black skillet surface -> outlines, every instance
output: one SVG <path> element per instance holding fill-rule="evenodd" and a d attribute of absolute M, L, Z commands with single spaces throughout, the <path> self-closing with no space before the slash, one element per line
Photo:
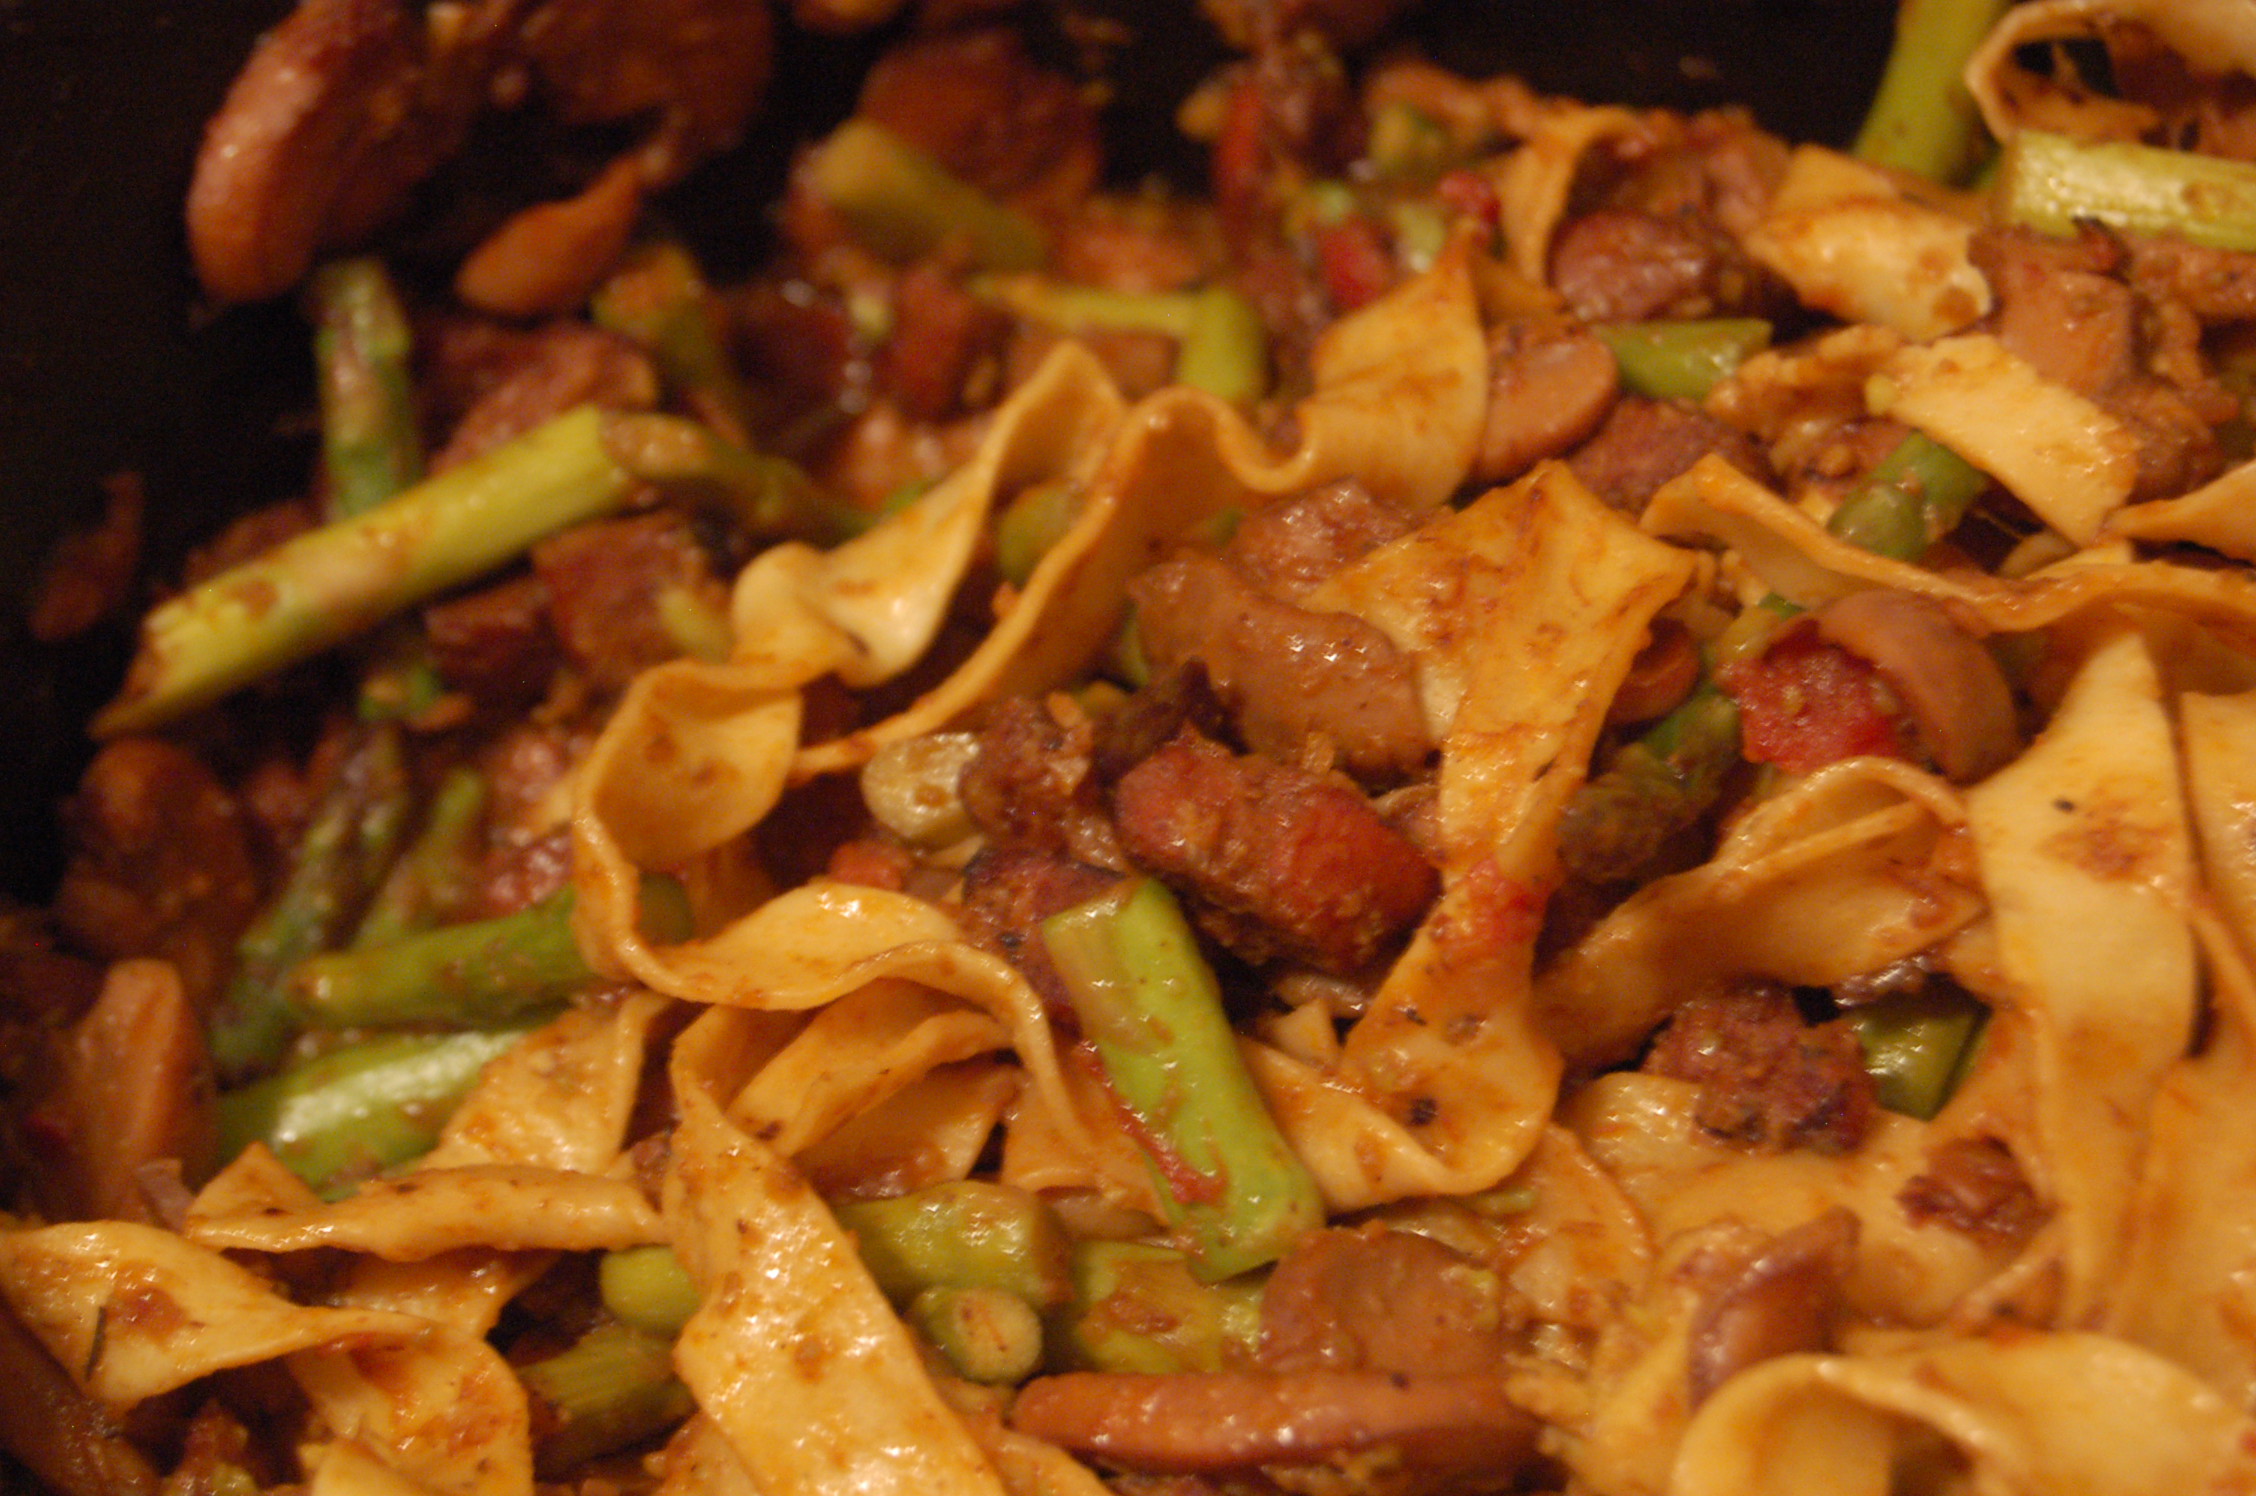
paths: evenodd
<path fill-rule="evenodd" d="M 287 303 L 215 313 L 198 302 L 186 266 L 179 212 L 199 132 L 258 31 L 284 14 L 290 0 L 0 0 L 0 893 L 43 899 L 58 869 L 52 807 L 73 783 L 89 749 L 80 724 L 116 686 L 129 646 L 126 622 L 60 648 L 32 645 L 22 626 L 22 599 L 57 536 L 100 515 L 102 477 L 129 468 L 146 480 L 149 575 L 170 575 L 186 547 L 241 510 L 290 494 L 307 471 L 308 339 Z M 1890 0 L 1439 0 L 1399 30 L 1436 59 L 1471 73 L 1516 71 L 1540 88 L 1597 100 L 1694 108 L 1738 100 L 1787 137 L 1843 143 L 1861 114 L 1888 43 Z M 851 104 L 855 77 L 877 42 L 789 38 L 766 131 L 735 157 L 709 165 L 671 198 L 666 209 L 722 276 L 749 265 L 760 242 L 760 204 L 773 195 L 787 141 L 827 127 Z M 1124 26 L 1130 40 L 1112 55 L 1114 163 L 1128 176 L 1156 170 L 1195 179 L 1196 158 L 1172 138 L 1171 105 L 1220 55 L 1189 0 L 1077 0 Z"/>

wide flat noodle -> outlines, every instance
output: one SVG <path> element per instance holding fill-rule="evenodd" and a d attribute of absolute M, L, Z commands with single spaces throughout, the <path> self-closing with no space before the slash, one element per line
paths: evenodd
<path fill-rule="evenodd" d="M 2093 1335 L 2009 1332 L 1987 1339 L 1955 1339 L 1893 1352 L 1860 1356 L 1785 1356 L 1760 1364 L 1728 1382 L 1700 1409 L 1680 1446 L 1669 1496 L 1801 1496 L 1816 1490 L 1847 1496 L 1888 1496 L 1911 1470 L 1946 1478 L 1933 1450 L 1938 1436 L 1969 1466 L 1966 1488 L 1992 1496 L 2146 1496 L 2159 1492 L 2245 1492 L 2256 1488 L 2256 1425 L 2185 1371 L 2126 1342 Z"/>
<path fill-rule="evenodd" d="M 2050 724 L 2023 757 L 1967 793 L 1968 819 L 1991 908 L 2006 1000 L 2035 1028 L 2035 1137 L 2017 1152 L 2061 1226 L 2064 1315 L 2079 1324 L 2100 1301 L 2125 1251 L 2132 1189 L 2144 1145 L 2146 1117 L 2165 1071 L 2187 1051 L 2197 1004 L 2194 949 L 2187 921 L 2191 897 L 2192 851 L 2171 726 L 2161 704 L 2158 672 L 2141 635 L 2125 628 L 2099 646 L 2080 670 Z"/>
<path fill-rule="evenodd" d="M 1658 612 L 1692 577 L 1691 557 L 1639 535 L 1559 464 L 1545 464 L 1517 483 L 1437 520 L 1338 573 L 1310 596 L 1310 606 L 1355 612 L 1381 629 L 1416 662 L 1427 714 L 1443 737 L 1437 801 L 1445 856 L 1443 895 L 1348 1036 L 1336 1075 L 1315 1075 L 1280 1053 L 1262 1055 L 1254 1072 L 1335 1209 L 1421 1193 L 1460 1193 L 1491 1186 L 1524 1160 L 1549 1114 L 1560 1070 L 1556 1049 L 1533 1025 L 1528 982 L 1542 898 L 1556 880 L 1556 821 L 1583 775 L 1607 706 Z"/>
<path fill-rule="evenodd" d="M 775 1153 L 729 1121 L 711 1091 L 730 1088 L 732 1034 L 744 1015 L 715 1011 L 677 1041 L 674 1070 L 682 1113 L 664 1196 L 677 1252 L 704 1298 L 676 1345 L 676 1365 L 705 1415 L 720 1429 L 757 1488 L 774 1496 L 878 1496 L 891 1491 L 930 1496 L 1002 1496 L 1003 1482 L 927 1376 L 907 1330 L 868 1275 L 847 1234 L 813 1190 Z"/>
<path fill-rule="evenodd" d="M 2033 43 L 2100 37 L 2117 28 L 2131 24 L 2153 32 L 2197 73 L 2256 75 L 2256 12 L 2239 0 L 2037 0 L 2009 8 L 1968 62 L 1963 76 L 1993 137 L 2006 141 L 2024 122 L 2058 128 L 2064 122 L 2048 111 L 2043 118 L 2031 118 L 2048 81 L 2019 67 L 2015 57 L 2019 48 Z M 2073 111 L 2082 137 L 2134 138 L 2157 122 L 2150 110 L 2080 89 L 2067 108 Z M 2059 101 L 2050 101 L 2050 112 L 2061 109 Z"/>
<path fill-rule="evenodd" d="M 284 1252 L 331 1246 L 396 1262 L 420 1261 L 474 1245 L 506 1251 L 616 1249 L 660 1239 L 658 1215 L 631 1181 L 517 1165 L 467 1165 L 369 1181 L 347 1198 L 294 1212 L 192 1220 L 185 1231 L 191 1240 L 212 1248 Z"/>
<path fill-rule="evenodd" d="M 1904 763 L 1854 758 L 1828 767 L 1751 808 L 1730 827 L 1709 862 L 1644 885 L 1544 968 L 1535 988 L 1543 1025 L 1576 1066 L 1595 1067 L 1625 1060 L 1681 1000 L 1748 977 L 1766 977 L 1797 985 L 1828 986 L 1917 954 L 1979 917 L 1986 907 L 1982 892 L 1956 874 L 1964 805 L 1951 786 Z"/>
<path fill-rule="evenodd" d="M 2183 542 L 2206 547 L 2242 561 L 2256 561 L 2256 462 L 2242 463 L 2201 487 L 2178 497 L 2131 505 L 2110 515 L 2106 528 L 2107 535 L 2152 542 Z"/>
<path fill-rule="evenodd" d="M 1639 135 L 1647 128 L 1637 114 L 1623 107 L 1562 104 L 1544 107 L 1521 146 L 1508 157 L 1495 178 L 1511 267 L 1530 282 L 1549 284 L 1550 243 L 1564 215 L 1584 157 L 1602 141 Z"/>

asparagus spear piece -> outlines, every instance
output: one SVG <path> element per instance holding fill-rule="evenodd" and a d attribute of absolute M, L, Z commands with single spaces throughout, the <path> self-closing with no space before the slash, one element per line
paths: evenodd
<path fill-rule="evenodd" d="M 745 442 L 754 428 L 755 399 L 726 351 L 706 281 L 690 253 L 676 243 L 658 243 L 637 250 L 592 299 L 590 310 L 595 324 L 628 337 L 650 352 L 666 382 L 684 395 L 700 415 L 735 441 Z"/>
<path fill-rule="evenodd" d="M 381 261 L 365 257 L 330 263 L 313 276 L 309 289 L 316 327 L 314 345 L 322 423 L 322 449 L 330 517 L 345 518 L 366 512 L 422 478 L 423 452 L 415 413 L 410 365 L 411 341 L 407 318 Z"/>
<path fill-rule="evenodd" d="M 1324 1217 L 1315 1183 L 1270 1116 L 1246 1069 L 1222 1005 L 1220 989 L 1172 895 L 1157 880 L 1135 879 L 1042 922 L 1042 938 L 1068 992 L 1072 1007 L 1115 1092 L 1141 1122 L 1170 1222 L 1185 1234 L 1197 1275 L 1211 1282 L 1271 1262 Z"/>
<path fill-rule="evenodd" d="M 1036 269 L 1048 258 L 1042 230 L 1028 217 L 999 203 L 953 174 L 942 164 L 881 125 L 856 116 L 841 124 L 809 158 L 804 179 L 815 195 L 837 213 L 864 247 L 895 263 L 908 263 L 949 242 L 961 244 L 976 268 L 1003 271 Z"/>
<path fill-rule="evenodd" d="M 380 884 L 352 939 L 355 948 L 387 945 L 444 921 L 466 899 L 476 875 L 474 861 L 488 796 L 486 778 L 474 769 L 458 765 L 446 772 L 432 795 L 423 826 Z"/>
<path fill-rule="evenodd" d="M 677 1335 L 702 1302 L 698 1289 L 669 1245 L 654 1244 L 605 1252 L 598 1266 L 599 1293 L 606 1309 L 620 1322 L 651 1334 L 672 1338 Z"/>
<path fill-rule="evenodd" d="M 597 1324 L 568 1349 L 517 1369 L 520 1380 L 554 1412 L 554 1422 L 540 1438 L 535 1457 L 536 1471 L 545 1478 L 561 1478 L 583 1463 L 655 1436 L 694 1413 L 694 1399 L 673 1371 L 671 1341 L 625 1325 Z"/>
<path fill-rule="evenodd" d="M 499 565 L 550 533 L 620 507 L 636 480 L 610 449 L 607 419 L 590 405 L 566 413 L 484 456 L 443 473 L 362 514 L 310 531 L 159 606 L 144 620 L 139 651 L 120 694 L 93 719 L 98 737 L 151 727 L 210 702 L 255 679 L 326 648 L 392 614 Z"/>
<path fill-rule="evenodd" d="M 529 1023 L 501 1029 L 438 1035 L 391 1035 L 333 1050 L 258 1083 L 226 1093 L 217 1104 L 223 1157 L 232 1157 L 252 1141 L 264 1141 L 284 1163 L 316 1190 L 335 1194 L 360 1179 L 419 1157 L 434 1145 L 447 1118 L 488 1063 L 529 1031 Z"/>
<path fill-rule="evenodd" d="M 297 1029 L 296 1018 L 283 993 L 283 982 L 291 967 L 336 942 L 396 855 L 412 805 L 412 793 L 397 730 L 387 726 L 362 731 L 345 756 L 297 846 L 291 871 L 280 890 L 238 943 L 235 970 L 211 1017 L 208 1040 L 221 1077 L 233 1079 L 271 1067 Z"/>
<path fill-rule="evenodd" d="M 1253 1276 L 1223 1283 L 1201 1282 L 1182 1252 L 1148 1243 L 1092 1241 L 1076 1245 L 1073 1261 L 1073 1299 L 1058 1317 L 1059 1354 L 1069 1366 L 1087 1370 L 1154 1373 L 1214 1371 L 1240 1361 L 1260 1342 L 1262 1280 Z"/>
<path fill-rule="evenodd" d="M 1044 1308 L 1062 1301 L 1070 1291 L 1067 1240 L 1052 1211 L 1037 1197 L 1021 1189 L 983 1181 L 967 1180 L 944 1183 L 891 1198 L 838 1202 L 833 1213 L 855 1235 L 858 1251 L 882 1291 L 897 1304 L 907 1304 L 925 1289 L 937 1286 L 995 1288 Z"/>
<path fill-rule="evenodd" d="M 1987 1019 L 1987 1008 L 1963 992 L 1947 989 L 1893 994 L 1878 1001 L 1849 1008 L 1846 1013 L 1864 1051 L 1865 1069 L 1875 1079 L 1878 1101 L 1884 1108 L 1925 1120 L 1931 1119 L 1948 1099 L 1963 1069 L 1963 1058 Z"/>
<path fill-rule="evenodd" d="M 1960 77 L 1967 62 L 2011 0 L 1904 0 L 1898 9 L 1894 42 L 1876 96 L 1854 144 L 1854 153 L 1862 159 L 1949 184 L 1960 183 L 1974 170 L 1985 137 L 1978 112 Z"/>
<path fill-rule="evenodd" d="M 2129 142 L 2081 143 L 2046 130 L 2022 129 L 2005 147 L 1995 188 L 1998 211 L 2006 220 L 2058 236 L 2074 235 L 2079 221 L 2092 220 L 2143 235 L 2172 235 L 2198 245 L 2232 251 L 2256 251 L 2256 164 Z"/>
<path fill-rule="evenodd" d="M 1043 1353 L 1043 1327 L 1039 1315 L 1026 1300 L 1001 1288 L 941 1285 L 922 1290 L 910 1303 L 907 1317 L 965 1380 L 990 1385 L 1008 1385 L 1023 1381 L 1039 1367 Z"/>
<path fill-rule="evenodd" d="M 1256 309 L 1240 294 L 1222 285 L 1176 292 L 1132 292 L 1053 281 L 1036 275 L 986 277 L 974 283 L 975 293 L 1017 315 L 1073 333 L 1101 330 L 1151 332 L 1178 340 L 1175 381 L 1234 401 L 1257 399 L 1268 389 L 1269 355 L 1267 332 Z"/>
<path fill-rule="evenodd" d="M 433 929 L 386 945 L 319 954 L 300 962 L 285 979 L 286 999 L 308 1026 L 327 1028 L 384 1027 L 432 1021 L 482 1027 L 508 1023 L 528 1011 L 563 1001 L 598 978 L 582 956 L 573 928 L 574 891 L 568 887 L 514 914 Z M 643 880 L 645 922 L 652 937 L 670 941 L 687 937 L 690 925 L 685 898 L 673 880 L 654 877 Z"/>
<path fill-rule="evenodd" d="M 1840 505 L 1828 520 L 1828 530 L 1841 539 L 1892 560 L 1917 561 L 1929 547 L 1956 528 L 1971 504 L 1989 485 L 1989 477 L 1931 437 L 1916 431 L 1907 434 Z"/>
<path fill-rule="evenodd" d="M 1635 393 L 1662 399 L 1700 400 L 1751 355 L 1769 346 L 1772 329 L 1766 320 L 1748 318 L 1677 321 L 1654 321 L 1596 326 L 1592 330 L 1614 353 L 1624 386 Z"/>

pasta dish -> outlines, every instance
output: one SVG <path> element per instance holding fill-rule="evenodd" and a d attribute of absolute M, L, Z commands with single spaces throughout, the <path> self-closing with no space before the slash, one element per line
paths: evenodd
<path fill-rule="evenodd" d="M 1098 73 L 1035 45 L 992 3 L 704 0 L 304 0 L 253 52 L 206 136 L 185 211 L 198 281 L 214 305 L 297 297 L 315 353 L 320 451 L 306 495 L 236 521 L 157 592 L 65 823 L 70 862 L 49 908 L 0 910 L 0 1002 L 12 1088 L 0 1233 L 0 1452 L 58 1495 L 793 1496 L 1428 1496 L 1513 1489 L 1625 1496 L 2256 1492 L 2256 165 L 2256 9 L 2243 0 L 1987 0 L 1906 6 L 1888 76 L 1853 150 L 1782 141 L 1743 108 L 1689 114 L 1541 95 L 1513 77 L 1465 78 L 1387 45 L 1385 0 L 1209 0 L 1233 58 L 1180 106 L 1207 186 L 1117 185 L 1105 169 Z M 788 27 L 886 37 L 846 117 L 794 153 L 766 258 L 745 278 L 712 274 L 666 229 L 666 188 L 746 139 Z M 57 638 L 130 601 L 139 491 L 118 479 L 107 520 L 57 555 L 34 623 Z M 567 144 L 513 200 L 448 213 L 487 130 L 541 119 Z"/>

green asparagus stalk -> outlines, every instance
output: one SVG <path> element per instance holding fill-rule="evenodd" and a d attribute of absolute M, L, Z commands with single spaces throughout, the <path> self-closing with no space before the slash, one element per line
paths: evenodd
<path fill-rule="evenodd" d="M 235 1079 L 270 1068 L 296 1031 L 296 1018 L 283 992 L 285 975 L 298 963 L 338 941 L 395 858 L 412 808 L 413 796 L 396 728 L 364 729 L 344 757 L 299 841 L 289 874 L 274 898 L 238 942 L 234 972 L 211 1016 L 208 1038 L 220 1076 Z"/>
<path fill-rule="evenodd" d="M 377 889 L 350 943 L 358 949 L 387 945 L 446 921 L 467 899 L 476 876 L 475 860 L 488 797 L 485 776 L 467 766 L 449 769 L 433 792 L 423 825 Z"/>
<path fill-rule="evenodd" d="M 1098 331 L 1150 332 L 1178 340 L 1175 381 L 1235 401 L 1258 399 L 1268 389 L 1269 355 L 1267 332 L 1257 311 L 1241 294 L 1221 286 L 1174 292 L 1133 292 L 1059 282 L 1035 275 L 985 277 L 974 283 L 975 294 L 1017 315 L 1071 333 Z"/>
<path fill-rule="evenodd" d="M 911 1301 L 906 1316 L 964 1380 L 991 1385 L 1012 1385 L 1024 1380 L 1040 1367 L 1044 1349 L 1042 1320 L 1027 1300 L 1003 1289 L 988 1287 L 935 1286 L 922 1291 Z"/>
<path fill-rule="evenodd" d="M 1063 1301 L 1070 1292 L 1069 1247 L 1062 1228 L 1047 1205 L 1027 1191 L 984 1181 L 965 1180 L 940 1184 L 891 1198 L 837 1202 L 833 1210 L 842 1225 L 854 1233 L 859 1253 L 882 1291 L 897 1304 L 905 1305 L 925 1290 L 937 1286 L 1000 1289 L 1043 1308 Z"/>
<path fill-rule="evenodd" d="M 569 1349 L 516 1369 L 520 1380 L 555 1416 L 537 1441 L 535 1471 L 545 1479 L 561 1478 L 586 1462 L 657 1436 L 695 1412 L 694 1399 L 673 1371 L 671 1341 L 622 1324 L 597 1324 Z"/>
<path fill-rule="evenodd" d="M 1753 354 L 1769 346 L 1772 328 L 1762 319 L 1734 318 L 1684 321 L 1655 321 L 1597 326 L 1592 329 L 1615 355 L 1624 386 L 1633 392 L 1655 398 L 1698 401 Z"/>
<path fill-rule="evenodd" d="M 1200 1281 L 1183 1252 L 1146 1243 L 1093 1241 L 1076 1245 L 1073 1262 L 1074 1297 L 1058 1317 L 1057 1353 L 1069 1367 L 1087 1370 L 1150 1373 L 1213 1372 L 1240 1361 L 1260 1342 L 1262 1279 L 1251 1276 L 1220 1284 Z"/>
<path fill-rule="evenodd" d="M 597 325 L 630 338 L 650 352 L 666 382 L 682 394 L 705 420 L 736 442 L 747 443 L 755 426 L 755 399 L 727 352 L 707 284 L 693 257 L 678 244 L 658 243 L 637 250 L 592 299 L 590 312 Z"/>
<path fill-rule="evenodd" d="M 481 457 L 439 475 L 362 514 L 310 531 L 159 606 L 144 621 L 140 648 L 121 693 L 93 721 L 98 736 L 155 726 L 351 636 L 377 621 L 499 565 L 549 533 L 618 508 L 633 490 L 636 478 L 614 455 L 606 439 L 607 421 L 596 409 L 584 405 Z"/>
<path fill-rule="evenodd" d="M 319 1028 L 388 1027 L 433 1021 L 480 1028 L 510 1023 L 529 1010 L 561 1003 L 599 978 L 582 955 L 573 927 L 574 891 L 568 887 L 533 905 L 508 915 L 429 930 L 386 945 L 323 953 L 300 962 L 284 981 L 285 996 L 304 1024 Z M 653 937 L 676 941 L 689 935 L 688 910 L 678 884 L 654 876 L 644 880 L 643 918 Z"/>
<path fill-rule="evenodd" d="M 883 126 L 859 117 L 847 120 L 812 153 L 804 177 L 813 194 L 838 214 L 859 242 L 882 257 L 905 265 L 948 243 L 960 244 L 978 269 L 1008 271 L 1037 269 L 1047 259 L 1047 244 L 1040 228 L 1023 214 L 1001 204 L 953 174 L 945 166 Z"/>
<path fill-rule="evenodd" d="M 232 1157 L 252 1141 L 264 1141 L 283 1162 L 316 1190 L 335 1195 L 360 1180 L 428 1153 L 453 1109 L 468 1092 L 487 1063 L 514 1044 L 530 1025 L 439 1035 L 391 1035 L 333 1050 L 260 1082 L 224 1094 L 217 1105 L 223 1157 Z"/>
<path fill-rule="evenodd" d="M 605 1308 L 623 1324 L 670 1339 L 678 1334 L 700 1305 L 700 1292 L 671 1248 L 661 1243 L 605 1252 L 598 1266 L 598 1289 Z"/>
<path fill-rule="evenodd" d="M 661 416 L 615 417 L 607 436 L 608 446 L 621 463 L 638 477 L 727 510 L 753 535 L 795 538 L 826 546 L 860 533 L 872 523 L 870 514 L 826 492 L 795 462 L 742 446 L 708 425 Z"/>
<path fill-rule="evenodd" d="M 1079 486 L 1062 478 L 1028 486 L 1016 493 L 995 522 L 995 556 L 997 569 L 1005 579 L 1023 587 L 1044 555 L 1062 538 L 1080 512 L 1081 492 Z"/>
<path fill-rule="evenodd" d="M 313 277 L 309 290 L 315 321 L 315 356 L 322 421 L 322 450 L 330 518 L 347 518 L 367 511 L 420 480 L 424 461 L 412 390 L 411 339 L 407 318 L 380 260 L 357 258 L 328 264 Z"/>
<path fill-rule="evenodd" d="M 1865 1067 L 1876 1083 L 1878 1101 L 1884 1108 L 1924 1120 L 1932 1118 L 1949 1098 L 1963 1069 L 1963 1060 L 1988 1016 L 1986 1007 L 1955 988 L 1895 994 L 1847 1009 L 1847 1017 L 1864 1051 Z"/>
<path fill-rule="evenodd" d="M 1042 938 L 1111 1086 L 1148 1133 L 1154 1170 L 1170 1220 L 1188 1239 L 1195 1272 L 1209 1280 L 1227 1278 L 1274 1260 L 1324 1216 L 1316 1185 L 1271 1118 L 1246 1069 L 1222 1004 L 1219 987 L 1172 895 L 1149 878 L 1132 881 L 1042 922 Z"/>
<path fill-rule="evenodd" d="M 2126 142 L 2081 143 L 2052 132 L 2023 128 L 2006 144 L 1994 189 L 1998 213 L 2008 221 L 2058 236 L 2074 235 L 2078 223 L 2089 219 L 2138 234 L 2175 236 L 2194 244 L 2230 251 L 2256 251 L 2256 163 Z"/>
<path fill-rule="evenodd" d="M 1559 857 L 1570 872 L 1595 883 L 1628 878 L 1646 865 L 1668 839 L 1692 825 L 1712 806 L 1740 752 L 1738 708 L 1710 676 L 1687 700 L 1618 754 L 1612 766 L 1580 787 L 1561 820 Z M 1831 534 L 1891 560 L 1914 561 L 1956 527 L 1989 482 L 1988 477 L 1933 439 L 1917 431 L 1907 434 L 1838 507 L 1827 524 Z M 1740 642 L 1743 647 L 1767 634 L 1775 619 L 1756 615 Z M 1757 605 L 1764 615 L 1789 616 L 1793 606 L 1774 596 Z M 1729 661 L 1711 658 L 1711 668 Z"/>
<path fill-rule="evenodd" d="M 1962 183 L 1978 163 L 1985 136 L 1977 109 L 1961 78 L 1967 62 L 2011 0 L 1904 0 L 1897 12 L 1895 39 L 1876 96 L 1854 144 L 1854 153 L 1862 159 L 1948 184 Z"/>

